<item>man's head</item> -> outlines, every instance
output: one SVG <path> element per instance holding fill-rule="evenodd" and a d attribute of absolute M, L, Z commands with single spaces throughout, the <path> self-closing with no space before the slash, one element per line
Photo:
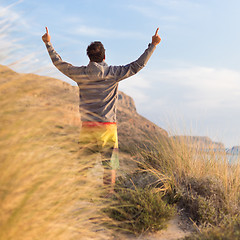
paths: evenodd
<path fill-rule="evenodd" d="M 87 54 L 91 62 L 102 62 L 105 58 L 105 50 L 103 44 L 99 41 L 94 41 L 96 42 L 92 42 L 88 47 L 87 50 Z"/>

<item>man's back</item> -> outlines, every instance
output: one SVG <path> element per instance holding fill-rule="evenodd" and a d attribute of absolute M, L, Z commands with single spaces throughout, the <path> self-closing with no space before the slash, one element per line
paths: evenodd
<path fill-rule="evenodd" d="M 143 68 L 146 64 L 156 47 L 152 44 L 150 44 L 143 54 L 135 61 L 129 64 L 122 66 L 108 66 L 105 61 L 99 62 L 92 62 L 91 60 L 87 66 L 75 67 L 68 63 L 64 62 L 54 49 L 50 42 L 46 44 L 50 56 L 53 63 L 59 70 L 77 83 L 79 87 L 80 105 L 80 109 L 82 117 L 82 121 L 112 122 L 116 122 L 116 106 L 118 86 L 118 82 L 135 74 Z"/>
<path fill-rule="evenodd" d="M 82 67 L 81 73 L 76 74 L 71 77 L 74 81 L 76 81 L 79 87 L 80 104 L 80 108 L 82 121 L 108 122 L 116 122 L 116 106 L 118 86 L 118 81 L 116 81 L 115 77 L 110 75 L 110 68 L 104 61 L 100 63 L 90 62 L 87 67 Z"/>

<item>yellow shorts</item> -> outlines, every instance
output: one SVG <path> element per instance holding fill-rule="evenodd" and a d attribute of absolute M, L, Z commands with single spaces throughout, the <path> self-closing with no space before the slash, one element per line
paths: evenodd
<path fill-rule="evenodd" d="M 85 156 L 90 155 L 96 153 L 100 153 L 102 158 L 102 163 L 105 169 L 115 169 L 119 168 L 118 144 L 117 129 L 116 123 L 108 122 L 82 122 L 82 128 L 80 134 L 80 147 L 83 151 Z"/>

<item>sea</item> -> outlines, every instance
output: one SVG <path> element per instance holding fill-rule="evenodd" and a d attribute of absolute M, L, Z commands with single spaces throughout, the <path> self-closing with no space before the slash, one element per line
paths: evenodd
<path fill-rule="evenodd" d="M 230 149 L 225 149 L 227 158 L 230 164 L 231 163 L 240 163 L 240 148 L 239 146 L 235 146 L 237 147 L 234 147 Z"/>
<path fill-rule="evenodd" d="M 233 164 L 236 163 L 240 163 L 240 154 L 227 154 L 226 156 L 229 163 Z"/>

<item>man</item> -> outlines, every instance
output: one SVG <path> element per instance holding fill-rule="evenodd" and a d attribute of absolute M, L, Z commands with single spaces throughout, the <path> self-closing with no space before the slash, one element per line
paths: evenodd
<path fill-rule="evenodd" d="M 116 170 L 119 166 L 118 157 L 118 145 L 116 119 L 116 110 L 118 83 L 122 80 L 135 74 L 144 67 L 158 44 L 160 43 L 161 39 L 158 33 L 159 27 L 152 37 L 152 41 L 148 46 L 144 53 L 135 61 L 129 64 L 122 66 L 108 66 L 105 61 L 105 49 L 101 42 L 92 42 L 87 49 L 87 54 L 90 60 L 89 65 L 77 67 L 63 61 L 54 49 L 50 41 L 51 39 L 47 26 L 46 28 L 46 32 L 42 37 L 43 42 L 45 43 L 49 54 L 54 65 L 64 74 L 76 82 L 79 86 L 80 108 L 82 123 L 82 127 L 80 137 L 80 143 L 85 159 L 93 153 L 98 152 L 102 154 L 102 163 L 104 167 L 103 183 L 107 186 L 110 186 L 110 192 L 113 192 L 116 174 Z"/>

